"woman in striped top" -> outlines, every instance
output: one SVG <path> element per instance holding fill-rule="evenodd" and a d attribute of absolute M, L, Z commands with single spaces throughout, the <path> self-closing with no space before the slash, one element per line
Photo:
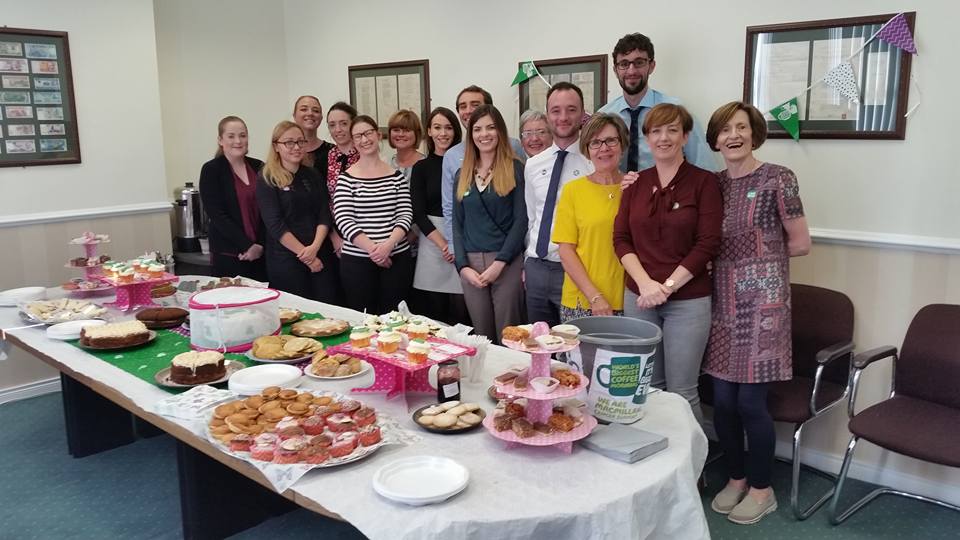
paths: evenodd
<path fill-rule="evenodd" d="M 413 277 L 413 263 L 406 238 L 412 222 L 412 207 L 408 183 L 402 172 L 391 167 L 381 159 L 379 152 L 380 134 L 376 121 L 364 114 L 354 119 L 351 129 L 353 142 L 360 155 L 358 162 L 339 175 L 333 197 L 334 219 L 343 237 L 340 270 L 348 308 L 371 313 L 385 313 L 395 309 L 398 303 L 406 299 Z"/>

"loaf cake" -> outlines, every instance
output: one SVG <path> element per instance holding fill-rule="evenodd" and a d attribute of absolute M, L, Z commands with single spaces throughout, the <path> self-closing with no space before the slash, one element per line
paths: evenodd
<path fill-rule="evenodd" d="M 226 373 L 223 354 L 215 351 L 189 351 L 175 356 L 171 361 L 170 381 L 179 384 L 198 384 L 213 381 L 224 377 Z"/>
<path fill-rule="evenodd" d="M 138 345 L 144 343 L 150 339 L 149 329 L 141 321 L 132 320 L 123 322 L 96 326 L 89 326 L 81 329 L 80 344 L 85 346 L 99 348 L 117 348 Z"/>

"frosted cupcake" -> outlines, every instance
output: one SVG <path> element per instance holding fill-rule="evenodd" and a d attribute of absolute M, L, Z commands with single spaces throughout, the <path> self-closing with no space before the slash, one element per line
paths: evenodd
<path fill-rule="evenodd" d="M 351 346 L 355 348 L 368 348 L 371 344 L 372 332 L 368 329 L 364 327 L 355 327 L 349 337 Z"/>
<path fill-rule="evenodd" d="M 147 267 L 148 273 L 151 278 L 162 278 L 165 271 L 165 266 L 158 263 L 154 262 Z"/>
<path fill-rule="evenodd" d="M 381 353 L 390 354 L 394 353 L 398 350 L 403 337 L 397 332 L 382 332 L 378 335 L 377 342 L 378 349 Z"/>
<path fill-rule="evenodd" d="M 430 327 L 422 322 L 410 322 L 406 327 L 406 332 L 410 337 L 412 339 L 419 339 L 424 340 L 428 338 L 430 334 Z"/>
<path fill-rule="evenodd" d="M 407 356 L 407 360 L 412 363 L 419 364 L 425 363 L 427 361 L 431 348 L 430 344 L 426 342 L 417 340 L 419 341 L 411 341 L 406 349 Z"/>
<path fill-rule="evenodd" d="M 118 270 L 117 279 L 119 283 L 133 283 L 135 276 L 135 270 L 131 267 L 125 266 Z"/>

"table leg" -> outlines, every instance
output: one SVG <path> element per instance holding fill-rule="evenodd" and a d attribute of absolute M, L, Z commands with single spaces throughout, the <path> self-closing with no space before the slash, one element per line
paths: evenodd
<path fill-rule="evenodd" d="M 177 441 L 177 455 L 183 534 L 186 540 L 220 539 L 250 528 L 268 519 L 297 508 L 296 504 L 251 480 L 182 442 Z"/>
<path fill-rule="evenodd" d="M 131 413 L 65 374 L 61 373 L 61 387 L 68 447 L 69 454 L 76 458 L 81 458 L 134 442 L 135 438 L 134 426 Z"/>

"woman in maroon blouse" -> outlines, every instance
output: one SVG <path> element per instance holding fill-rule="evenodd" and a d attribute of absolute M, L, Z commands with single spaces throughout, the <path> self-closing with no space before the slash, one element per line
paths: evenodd
<path fill-rule="evenodd" d="M 266 279 L 266 272 L 263 258 L 264 226 L 260 216 L 255 194 L 257 174 L 264 164 L 260 161 L 246 156 L 248 149 L 248 132 L 243 120 L 235 116 L 227 116 L 220 121 L 218 127 L 218 146 L 215 157 L 202 166 L 199 183 L 201 197 L 208 220 L 211 262 L 213 275 L 233 277 L 239 275 L 262 281 Z"/>
<path fill-rule="evenodd" d="M 663 342 L 652 358 L 654 369 L 652 384 L 682 395 L 690 402 L 695 418 L 701 419 L 697 386 L 701 363 L 710 328 L 712 283 L 706 267 L 719 251 L 722 216 L 722 201 L 715 174 L 691 164 L 684 159 L 683 149 L 693 125 L 692 117 L 682 106 L 664 103 L 654 107 L 646 116 L 642 129 L 654 158 L 655 166 L 640 172 L 625 174 L 625 181 L 632 181 L 624 192 L 614 226 L 614 248 L 627 274 L 627 287 L 624 298 L 624 315 L 652 322 L 663 329 Z"/>

